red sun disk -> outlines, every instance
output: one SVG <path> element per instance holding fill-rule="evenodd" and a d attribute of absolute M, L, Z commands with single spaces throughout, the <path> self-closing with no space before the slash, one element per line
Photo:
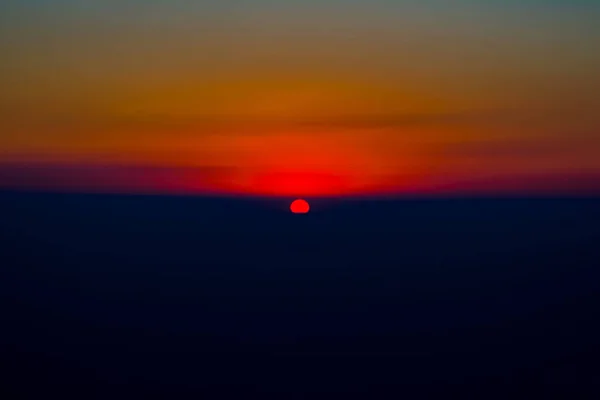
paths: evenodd
<path fill-rule="evenodd" d="M 293 201 L 290 207 L 291 212 L 297 214 L 305 214 L 309 212 L 310 208 L 309 203 L 302 199 L 298 199 L 294 201 Z"/>

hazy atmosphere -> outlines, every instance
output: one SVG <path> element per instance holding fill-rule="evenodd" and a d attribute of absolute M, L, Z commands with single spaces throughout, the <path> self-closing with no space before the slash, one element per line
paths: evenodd
<path fill-rule="evenodd" d="M 160 191 L 213 189 L 227 191 L 312 194 L 388 190 L 411 192 L 447 187 L 457 191 L 474 189 L 574 191 L 596 189 L 600 167 L 600 24 L 600 7 L 596 1 L 367 1 L 132 1 L 74 1 L 8 0 L 0 4 L 0 87 L 0 185 L 88 185 L 92 175 L 97 185 L 122 189 L 147 188 Z"/>

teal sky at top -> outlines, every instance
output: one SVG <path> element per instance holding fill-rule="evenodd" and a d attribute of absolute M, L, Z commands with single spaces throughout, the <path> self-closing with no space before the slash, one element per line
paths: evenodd
<path fill-rule="evenodd" d="M 511 32 L 515 35 L 534 36 L 541 41 L 573 37 L 578 44 L 598 44 L 600 36 L 600 0 L 573 0 L 569 1 L 547 0 L 410 0 L 406 1 L 388 0 L 260 0 L 256 1 L 244 0 L 104 0 L 5 0 L 0 3 L 0 43 L 26 41 L 36 35 L 75 35 L 77 29 L 84 33 L 120 32 L 127 34 L 143 31 L 146 39 L 158 36 L 159 32 L 147 33 L 153 29 L 168 29 L 166 33 L 196 31 L 192 36 L 199 33 L 260 31 L 273 36 L 298 32 L 304 34 L 312 28 L 324 35 L 341 34 L 366 37 L 364 30 L 392 32 L 388 37 L 401 32 L 407 35 L 426 35 L 462 32 L 475 37 L 505 35 Z M 192 40 L 197 36 L 188 39 L 175 35 L 174 39 Z M 365 40 L 378 40 L 376 35 Z"/>
<path fill-rule="evenodd" d="M 600 14 L 600 2 L 595 0 L 455 0 L 451 2 L 444 0 L 410 0 L 406 1 L 388 0 L 375 0 L 369 1 L 355 0 L 216 0 L 107 0 L 100 2 L 92 0 L 5 0 L 0 3 L 4 22 L 10 22 L 9 17 L 37 14 L 41 17 L 53 18 L 58 15 L 67 16 L 80 16 L 85 14 L 99 16 L 143 14 L 160 13 L 164 15 L 175 15 L 179 13 L 205 13 L 209 14 L 223 12 L 274 9 L 284 11 L 288 9 L 307 9 L 316 12 L 334 8 L 341 13 L 350 11 L 354 8 L 373 11 L 407 13 L 431 12 L 439 14 L 448 13 L 490 12 L 495 13 L 501 11 L 512 13 L 530 12 L 548 14 L 559 14 L 566 18 L 571 14 L 583 18 L 593 17 L 590 13 Z"/>

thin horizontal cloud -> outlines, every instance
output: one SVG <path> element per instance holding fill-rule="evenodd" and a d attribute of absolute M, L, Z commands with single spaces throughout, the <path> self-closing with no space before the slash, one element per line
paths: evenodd
<path fill-rule="evenodd" d="M 0 190 L 25 191 L 143 194 L 208 195 L 245 195 L 276 196 L 307 195 L 311 196 L 382 195 L 408 196 L 413 195 L 439 196 L 484 195 L 600 195 L 600 171 L 577 171 L 510 174 L 500 172 L 477 175 L 456 173 L 415 176 L 389 174 L 378 181 L 358 183 L 352 181 L 352 177 L 327 173 L 286 172 L 249 174 L 236 168 L 218 167 L 163 167 L 119 164 L 45 163 L 5 162 L 0 164 Z"/>
<path fill-rule="evenodd" d="M 583 157 L 600 151 L 600 141 L 574 135 L 563 135 L 555 137 L 545 137 L 541 139 L 537 137 L 530 138 L 508 137 L 492 139 L 491 138 L 447 143 L 440 147 L 438 154 L 446 156 L 456 157 L 479 158 L 524 158 L 557 156 L 562 157 L 569 155 Z"/>
<path fill-rule="evenodd" d="M 226 180 L 231 174 L 231 170 L 224 167 L 198 167 L 194 168 L 160 167 L 140 165 L 101 164 L 73 163 L 5 162 L 0 164 L 0 187 L 11 189 L 69 190 L 82 191 L 137 192 L 159 193 L 164 192 L 210 192 L 217 186 L 219 181 Z"/>
<path fill-rule="evenodd" d="M 5 108 L 0 110 L 1 124 L 5 129 L 24 127 L 52 129 L 65 128 L 75 128 L 80 130 L 115 129 L 152 129 L 150 130 L 197 128 L 218 130 L 225 128 L 246 128 L 253 131 L 257 128 L 275 126 L 296 126 L 303 127 L 363 129 L 396 128 L 426 126 L 477 124 L 499 124 L 526 123 L 532 117 L 521 113 L 504 110 L 492 110 L 434 113 L 374 113 L 335 115 L 316 117 L 289 116 L 249 117 L 234 115 L 180 115 L 141 113 L 137 115 L 82 113 L 75 115 L 63 113 L 42 113 L 38 110 L 32 111 Z"/>

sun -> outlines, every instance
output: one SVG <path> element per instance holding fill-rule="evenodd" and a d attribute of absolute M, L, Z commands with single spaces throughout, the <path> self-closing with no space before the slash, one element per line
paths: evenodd
<path fill-rule="evenodd" d="M 290 208 L 291 212 L 295 214 L 305 214 L 309 212 L 310 208 L 308 202 L 302 199 L 297 199 L 291 203 Z"/>

